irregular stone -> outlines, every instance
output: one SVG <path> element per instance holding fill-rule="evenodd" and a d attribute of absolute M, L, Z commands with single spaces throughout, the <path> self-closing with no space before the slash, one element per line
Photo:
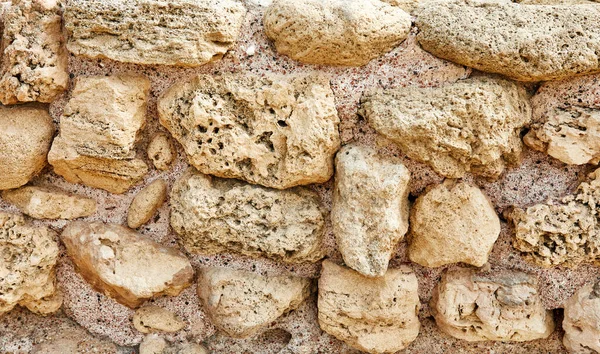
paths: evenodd
<path fill-rule="evenodd" d="M 0 180 L 0 190 L 16 188 L 24 185 L 42 170 L 46 164 L 46 157 L 55 131 L 52 119 L 45 108 L 29 105 L 8 107 L 0 106 L 0 133 Z"/>
<path fill-rule="evenodd" d="M 562 6 L 548 5 L 526 6 L 508 2 L 463 0 L 430 2 L 419 10 L 416 22 L 419 32 L 416 38 L 424 49 L 436 56 L 483 71 L 502 74 L 516 80 L 525 81 L 540 81 L 551 80 L 600 71 L 600 8 L 595 4 Z"/>
<path fill-rule="evenodd" d="M 115 224 L 106 224 L 97 222 L 89 223 L 76 221 L 69 224 L 62 232 L 61 239 L 65 245 L 69 256 L 82 276 L 95 290 L 113 298 L 118 302 L 132 308 L 137 307 L 150 298 L 162 295 L 176 296 L 185 288 L 191 284 L 194 272 L 188 259 L 180 252 L 174 248 L 163 246 L 125 227 Z"/>
<path fill-rule="evenodd" d="M 198 294 L 214 325 L 232 337 L 240 338 L 251 336 L 282 315 L 298 307 L 310 294 L 310 279 L 284 275 L 278 276 L 263 276 L 251 272 L 227 268 L 209 267 L 201 270 L 198 279 Z"/>
<path fill-rule="evenodd" d="M 60 303 L 56 307 L 56 301 L 53 306 L 46 301 L 57 300 L 53 296 L 57 290 L 54 269 L 59 255 L 59 251 L 55 233 L 46 227 L 36 227 L 26 224 L 22 215 L 0 212 L 0 264 L 0 314 L 7 312 L 17 305 L 24 306 L 37 313 L 46 314 L 58 310 Z"/>
<path fill-rule="evenodd" d="M 411 13 L 415 10 L 416 10 L 422 0 L 381 0 L 384 2 L 389 4 L 393 6 L 396 6 L 409 13 Z"/>
<path fill-rule="evenodd" d="M 185 325 L 185 322 L 181 321 L 174 313 L 158 306 L 152 305 L 148 305 L 138 309 L 133 316 L 133 323 L 135 328 L 142 333 L 149 333 L 154 331 L 175 332 L 182 329 Z"/>
<path fill-rule="evenodd" d="M 17 189 L 4 191 L 2 193 L 2 198 L 6 201 L 14 205 L 23 213 L 37 219 L 72 219 L 89 216 L 96 212 L 96 200 L 69 193 L 54 187 L 26 186 Z"/>
<path fill-rule="evenodd" d="M 160 206 L 165 202 L 167 194 L 167 182 L 162 179 L 157 179 L 142 189 L 134 198 L 129 208 L 127 218 L 127 223 L 130 228 L 138 228 L 149 220 L 155 213 Z"/>
<path fill-rule="evenodd" d="M 153 164 L 157 169 L 165 171 L 169 169 L 172 162 L 176 159 L 177 153 L 172 143 L 167 134 L 162 133 L 158 133 L 153 136 L 148 146 L 147 154 L 149 159 L 153 162 Z"/>
<path fill-rule="evenodd" d="M 0 101 L 5 105 L 23 102 L 39 101 L 48 103 L 52 101 L 67 88 L 69 80 L 67 51 L 64 47 L 64 38 L 62 33 L 61 6 L 59 0 L 13 0 L 6 10 L 3 16 L 3 23 L 4 27 L 2 41 L 3 55 L 0 73 Z"/>
<path fill-rule="evenodd" d="M 48 315 L 53 313 L 59 310 L 63 303 L 63 295 L 61 291 L 57 288 L 51 295 L 41 298 L 42 299 L 31 300 L 26 303 L 26 306 L 31 312 L 42 315 Z"/>
<path fill-rule="evenodd" d="M 159 120 L 182 145 L 188 156 L 189 162 L 201 172 L 225 178 L 236 178 L 274 188 L 283 189 L 295 186 L 328 181 L 333 173 L 333 156 L 339 148 L 338 118 L 333 95 L 327 79 L 321 76 L 268 74 L 264 77 L 247 74 L 223 74 L 218 76 L 199 75 L 189 81 L 176 84 L 166 91 L 158 102 Z"/>
<path fill-rule="evenodd" d="M 202 345 L 194 343 L 186 343 L 182 345 L 181 345 L 178 351 L 177 350 L 177 354 L 210 354 L 210 353 L 207 348 Z"/>
<path fill-rule="evenodd" d="M 397 245 L 408 229 L 409 204 L 408 200 L 410 173 L 403 164 L 380 156 L 373 149 L 352 144 L 341 148 L 336 157 L 336 172 L 331 215 L 333 230 L 340 251 L 346 265 L 366 276 L 383 276 L 386 272 L 389 261 Z"/>
<path fill-rule="evenodd" d="M 389 269 L 384 276 L 372 278 L 366 277 L 350 269 L 338 265 L 325 259 L 319 281 L 318 308 L 318 319 L 321 329 L 356 349 L 370 353 L 393 353 L 406 347 L 418 336 L 420 325 L 417 315 L 420 305 L 417 289 L 418 285 L 417 278 L 410 268 L 406 266 L 396 269 Z"/>
<path fill-rule="evenodd" d="M 407 38 L 411 27 L 411 17 L 399 7 L 389 5 L 379 0 L 346 1 L 342 0 L 274 0 L 265 13 L 263 20 L 266 35 L 273 41 L 278 52 L 299 61 L 311 64 L 361 66 L 391 50 Z"/>
<path fill-rule="evenodd" d="M 65 9 L 65 27 L 69 35 L 67 47 L 71 53 L 92 58 L 107 58 L 123 62 L 143 64 L 157 64 L 187 66 L 198 66 L 219 59 L 235 45 L 246 13 L 244 6 L 237 0 L 173 0 L 166 2 L 154 0 L 95 0 L 89 1 L 69 0 Z"/>
<path fill-rule="evenodd" d="M 397 144 L 408 157 L 430 165 L 437 173 L 450 178 L 462 178 L 467 172 L 497 179 L 508 164 L 515 164 L 519 161 L 522 148 L 520 133 L 524 126 L 530 122 L 531 111 L 525 90 L 509 81 L 484 77 L 478 77 L 464 80 L 436 88 L 405 87 L 387 90 L 377 90 L 363 96 L 361 111 L 375 130 Z"/>
<path fill-rule="evenodd" d="M 491 203 L 484 193 L 477 187 L 454 180 L 446 180 L 441 184 L 437 185 L 418 197 L 413 206 L 411 215 L 408 253 L 411 261 L 427 267 L 437 267 L 448 264 L 461 262 L 480 267 L 486 263 L 501 230 L 500 221 Z"/>
<path fill-rule="evenodd" d="M 139 350 L 139 354 L 162 354 L 167 347 L 167 343 L 165 339 L 155 334 L 148 334 L 144 339 L 140 345 Z"/>
<path fill-rule="evenodd" d="M 595 281 L 587 284 L 581 288 L 568 300 L 564 306 L 564 318 L 562 324 L 565 334 L 563 338 L 563 343 L 570 353 L 600 353 L 600 321 L 598 320 L 600 317 L 600 280 Z"/>
<path fill-rule="evenodd" d="M 232 179 L 222 179 L 198 173 L 190 169 L 173 185 L 170 196 L 171 212 L 171 226 L 179 236 L 180 242 L 189 253 L 212 254 L 223 252 L 233 252 L 252 257 L 264 257 L 289 263 L 314 262 L 323 257 L 322 240 L 325 229 L 325 211 L 320 204 L 318 195 L 312 191 L 302 187 L 281 191 L 248 184 Z"/>
<path fill-rule="evenodd" d="M 48 158 L 56 173 L 63 176 L 70 183 L 80 183 L 97 188 L 101 188 L 113 193 L 123 193 L 140 180 L 146 173 L 148 168 L 142 159 L 136 158 L 135 145 L 139 131 L 145 124 L 147 98 L 150 86 L 149 80 L 141 76 L 119 75 L 117 76 L 95 76 L 78 78 L 69 101 L 65 107 L 60 120 L 60 133 L 53 143 Z"/>

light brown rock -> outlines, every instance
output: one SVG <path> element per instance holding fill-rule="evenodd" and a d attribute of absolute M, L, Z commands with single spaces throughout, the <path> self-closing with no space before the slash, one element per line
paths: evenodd
<path fill-rule="evenodd" d="M 565 334 L 563 338 L 563 342 L 569 353 L 586 354 L 600 353 L 600 279 L 587 284 L 581 288 L 569 299 L 564 306 L 564 318 L 562 324 Z"/>
<path fill-rule="evenodd" d="M 231 179 L 222 179 L 198 173 L 190 169 L 173 185 L 170 196 L 171 210 L 171 225 L 175 232 L 179 234 L 180 243 L 191 253 L 212 254 L 223 252 L 233 252 L 252 257 L 264 257 L 288 263 L 314 262 L 323 257 L 322 240 L 325 229 L 325 212 L 321 205 L 317 194 L 303 187 L 281 191 L 254 185 Z"/>
<path fill-rule="evenodd" d="M 23 213 L 31 217 L 39 219 L 72 219 L 89 216 L 96 212 L 96 200 L 69 193 L 54 187 L 30 186 L 25 186 L 17 189 L 4 191 L 2 193 L 2 199 L 14 205 Z"/>
<path fill-rule="evenodd" d="M 600 71 L 600 8 L 596 5 L 522 5 L 508 2 L 463 0 L 455 1 L 438 1 L 428 3 L 419 10 L 416 22 L 419 32 L 417 38 L 423 49 L 439 57 L 483 71 L 502 74 L 516 80 L 525 81 L 534 81 L 551 80 Z"/>
<path fill-rule="evenodd" d="M 182 345 L 181 345 L 178 351 L 177 350 L 177 354 L 210 354 L 210 352 L 202 345 L 194 343 L 186 343 Z"/>
<path fill-rule="evenodd" d="M 138 228 L 149 220 L 156 212 L 161 205 L 165 202 L 167 195 L 167 182 L 162 179 L 157 179 L 142 189 L 134 198 L 128 210 L 127 221 L 129 228 Z"/>
<path fill-rule="evenodd" d="M 162 133 L 158 133 L 153 136 L 148 146 L 147 153 L 148 157 L 156 168 L 164 171 L 169 169 L 172 163 L 177 157 L 177 153 L 173 144 L 167 134 Z"/>
<path fill-rule="evenodd" d="M 50 116 L 46 108 L 34 105 L 8 107 L 0 106 L 0 190 L 16 188 L 25 184 L 41 171 L 46 164 L 46 158 L 55 130 Z"/>
<path fill-rule="evenodd" d="M 236 178 L 278 189 L 327 181 L 333 175 L 333 156 L 340 146 L 338 128 L 339 120 L 335 106 L 334 97 L 327 79 L 321 76 L 267 74 L 263 76 L 248 74 L 224 74 L 217 76 L 199 75 L 189 81 L 176 84 L 166 91 L 158 102 L 159 120 L 182 145 L 188 156 L 189 162 L 201 172 L 225 178 Z"/>
<path fill-rule="evenodd" d="M 167 343 L 165 339 L 155 334 L 148 334 L 144 339 L 140 345 L 139 350 L 139 354 L 162 354 L 167 348 Z"/>
<path fill-rule="evenodd" d="M 174 248 L 163 246 L 123 226 L 96 222 L 90 223 L 76 221 L 69 224 L 62 232 L 61 239 L 65 245 L 69 256 L 84 279 L 98 291 L 131 308 L 137 307 L 150 298 L 162 295 L 175 296 L 191 284 L 194 272 L 188 259 L 180 252 Z"/>
<path fill-rule="evenodd" d="M 155 0 L 94 0 L 88 1 L 68 0 L 65 10 L 65 27 L 69 35 L 67 47 L 71 53 L 92 58 L 107 58 L 128 63 L 197 66 L 219 59 L 235 45 L 246 13 L 244 6 L 238 0 L 171 0 L 167 2 Z"/>
<path fill-rule="evenodd" d="M 411 230 L 409 234 L 409 244 L 408 253 L 411 261 L 427 267 L 437 267 L 448 264 L 461 262 L 480 267 L 486 263 L 501 230 L 500 221 L 491 203 L 485 194 L 475 186 L 453 180 L 446 180 L 441 184 L 437 185 L 420 196 L 413 205 L 410 220 Z"/>
<path fill-rule="evenodd" d="M 13 0 L 3 15 L 3 24 L 2 47 L 3 55 L 0 73 L 0 101 L 5 105 L 32 101 L 51 102 L 60 94 L 67 89 L 69 78 L 67 67 L 68 61 L 67 51 L 64 47 L 64 38 L 62 33 L 61 6 L 59 0 Z"/>
<path fill-rule="evenodd" d="M 411 13 L 416 10 L 421 2 L 427 2 L 424 0 L 381 0 L 384 2 L 389 4 L 393 6 L 396 6 L 409 13 Z"/>
<path fill-rule="evenodd" d="M 214 325 L 219 329 L 225 332 L 230 336 L 238 338 L 247 337 L 252 335 L 282 315 L 298 307 L 310 295 L 310 279 L 284 275 L 274 276 L 263 276 L 250 272 L 228 268 L 210 267 L 201 270 L 198 279 L 198 294 Z"/>
<path fill-rule="evenodd" d="M 263 20 L 266 35 L 273 41 L 278 52 L 299 61 L 311 64 L 361 66 L 391 50 L 407 38 L 411 25 L 411 16 L 400 8 L 378 0 L 274 0 L 265 13 Z"/>
<path fill-rule="evenodd" d="M 370 353 L 394 353 L 403 349 L 416 339 L 419 332 L 420 324 L 417 316 L 420 305 L 417 289 L 418 285 L 417 278 L 410 268 L 406 266 L 396 269 L 389 269 L 384 276 L 372 278 L 366 277 L 350 269 L 338 265 L 325 259 L 319 282 L 318 309 L 318 321 L 322 330 L 345 342 L 354 348 Z"/>
<path fill-rule="evenodd" d="M 406 167 L 399 162 L 380 156 L 373 149 L 351 143 L 342 148 L 336 156 L 336 170 L 331 217 L 332 224 L 338 247 L 347 266 L 366 276 L 383 276 L 387 269 L 389 261 L 399 242 L 408 229 L 409 204 L 408 200 L 410 173 Z"/>
<path fill-rule="evenodd" d="M 376 90 L 363 96 L 361 111 L 375 130 L 397 144 L 410 158 L 430 165 L 437 173 L 450 178 L 461 178 L 468 172 L 496 179 L 504 170 L 507 165 L 515 164 L 519 161 L 522 148 L 520 133 L 524 126 L 530 122 L 531 111 L 525 90 L 509 81 L 484 77 L 477 77 L 434 88 L 405 87 L 386 90 Z"/>
<path fill-rule="evenodd" d="M 185 322 L 181 321 L 174 313 L 161 307 L 153 305 L 147 305 L 136 310 L 132 320 L 135 328 L 142 333 L 148 333 L 156 331 L 171 332 L 176 332 L 180 330 L 185 326 Z"/>
<path fill-rule="evenodd" d="M 431 302 L 431 308 L 438 327 L 444 332 L 459 339 L 470 341 L 483 341 L 487 340 L 506 341 L 525 341 L 546 338 L 554 331 L 554 323 L 551 311 L 544 309 L 538 293 L 536 277 L 518 271 L 505 271 L 490 273 L 478 273 L 473 270 L 464 268 L 449 271 L 443 275 L 441 280 L 434 290 Z"/>

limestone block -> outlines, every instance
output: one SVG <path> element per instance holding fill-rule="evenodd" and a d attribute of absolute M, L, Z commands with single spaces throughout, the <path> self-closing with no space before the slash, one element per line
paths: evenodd
<path fill-rule="evenodd" d="M 54 187 L 29 186 L 25 186 L 17 189 L 4 191 L 2 193 L 2 199 L 14 205 L 23 213 L 31 217 L 39 219 L 72 219 L 89 216 L 96 212 L 96 200 L 69 193 Z"/>
<path fill-rule="evenodd" d="M 127 218 L 127 223 L 130 228 L 138 228 L 149 220 L 156 212 L 159 207 L 165 202 L 167 194 L 167 182 L 162 179 L 157 179 L 142 189 L 134 198 L 129 208 Z"/>
<path fill-rule="evenodd" d="M 600 353 L 600 279 L 587 284 L 581 288 L 568 300 L 564 306 L 564 318 L 562 324 L 565 334 L 563 338 L 563 342 L 569 353 L 586 354 Z"/>
<path fill-rule="evenodd" d="M 135 328 L 142 333 L 148 333 L 156 331 L 171 332 L 176 332 L 185 326 L 185 322 L 181 321 L 174 313 L 161 307 L 153 305 L 148 305 L 140 308 L 136 311 L 133 317 L 133 323 Z"/>
<path fill-rule="evenodd" d="M 158 133 L 153 136 L 148 146 L 147 153 L 148 157 L 156 168 L 164 171 L 169 169 L 171 164 L 175 160 L 177 156 L 177 152 L 173 144 L 167 134 L 162 133 Z"/>

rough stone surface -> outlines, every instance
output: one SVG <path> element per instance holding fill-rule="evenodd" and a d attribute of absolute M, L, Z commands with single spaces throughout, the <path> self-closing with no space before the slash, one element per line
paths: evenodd
<path fill-rule="evenodd" d="M 426 2 L 423 0 L 381 0 L 384 2 L 389 4 L 393 6 L 396 6 L 407 12 L 411 13 L 416 10 L 421 2 Z"/>
<path fill-rule="evenodd" d="M 170 197 L 171 209 L 171 225 L 180 238 L 180 242 L 189 253 L 211 254 L 223 252 L 234 252 L 253 257 L 264 257 L 290 263 L 313 262 L 323 257 L 321 241 L 324 233 L 325 214 L 315 193 L 303 187 L 281 191 L 258 186 L 231 179 L 222 179 L 198 173 L 190 170 L 173 185 Z"/>
<path fill-rule="evenodd" d="M 565 334 L 563 338 L 563 342 L 565 346 L 570 353 L 587 354 L 600 353 L 600 279 L 585 285 L 574 294 L 566 303 L 564 307 L 564 318 L 562 324 Z"/>
<path fill-rule="evenodd" d="M 506 165 L 515 164 L 519 161 L 522 148 L 520 131 L 531 120 L 531 111 L 525 90 L 508 81 L 483 77 L 466 80 L 436 88 L 407 87 L 388 90 L 377 90 L 363 97 L 362 102 L 362 113 L 375 130 L 397 144 L 408 157 L 427 164 L 440 174 L 452 178 L 461 178 L 468 172 L 496 179 L 504 170 Z"/>
<path fill-rule="evenodd" d="M 453 180 L 447 180 L 436 186 L 420 196 L 413 205 L 410 220 L 411 230 L 409 236 L 409 257 L 411 261 L 429 267 L 437 267 L 448 264 L 461 262 L 480 267 L 487 263 L 489 255 L 501 231 L 500 221 L 490 201 L 480 189 L 466 183 Z"/>
<path fill-rule="evenodd" d="M 140 308 L 136 311 L 133 317 L 133 323 L 135 328 L 142 333 L 148 333 L 156 331 L 175 332 L 182 329 L 186 324 L 178 318 L 174 313 L 158 306 L 152 305 L 148 305 Z"/>
<path fill-rule="evenodd" d="M 129 208 L 127 218 L 127 223 L 130 228 L 138 228 L 149 220 L 156 212 L 159 207 L 165 202 L 167 195 L 167 182 L 162 179 L 157 179 L 142 189 L 134 198 Z"/>
<path fill-rule="evenodd" d="M 152 162 L 155 167 L 160 170 L 164 171 L 169 169 L 172 163 L 177 157 L 177 153 L 173 144 L 167 134 L 162 133 L 158 133 L 153 136 L 148 146 L 147 153 L 148 157 Z"/>
<path fill-rule="evenodd" d="M 399 162 L 379 156 L 374 149 L 354 144 L 350 144 L 341 149 L 336 156 L 336 171 L 331 216 L 332 225 L 339 249 L 346 265 L 366 276 L 383 276 L 387 269 L 389 261 L 398 244 L 408 229 L 409 202 L 408 198 L 410 173 L 406 167 Z"/>
<path fill-rule="evenodd" d="M 464 268 L 449 271 L 443 275 L 434 292 L 431 302 L 431 308 L 437 324 L 440 329 L 451 336 L 468 341 L 483 341 L 487 340 L 510 341 L 527 341 L 548 337 L 554 330 L 554 322 L 551 311 L 546 311 L 542 304 L 538 293 L 536 277 L 525 273 L 514 271 L 509 271 L 490 273 L 478 273 L 472 270 Z"/>
<path fill-rule="evenodd" d="M 139 348 L 139 354 L 162 354 L 167 347 L 167 343 L 165 339 L 155 334 L 148 334 L 144 339 Z"/>
<path fill-rule="evenodd" d="M 144 176 L 148 169 L 144 161 L 136 157 L 135 145 L 139 130 L 145 125 L 147 98 L 150 86 L 149 80 L 141 76 L 118 75 L 106 77 L 102 76 L 79 77 L 68 102 L 60 119 L 60 133 L 53 143 L 48 158 L 56 173 L 62 176 L 71 183 L 80 183 L 97 188 L 101 188 L 113 193 L 123 193 Z"/>
<path fill-rule="evenodd" d="M 265 13 L 263 21 L 266 34 L 273 41 L 278 52 L 301 62 L 312 64 L 361 66 L 391 50 L 407 38 L 411 25 L 411 16 L 399 7 L 389 5 L 379 0 L 274 0 Z"/>
<path fill-rule="evenodd" d="M 243 5 L 236 0 L 174 0 L 167 2 L 152 0 L 94 0 L 90 1 L 68 0 L 64 16 L 66 29 L 69 35 L 67 47 L 71 53 L 92 58 L 107 58 L 128 63 L 178 65 L 183 66 L 198 66 L 221 58 L 236 42 L 246 11 Z"/>
<path fill-rule="evenodd" d="M 338 265 L 325 259 L 319 281 L 318 310 L 318 319 L 321 329 L 346 343 L 350 346 L 369 353 L 393 353 L 406 347 L 418 336 L 420 324 L 417 316 L 420 306 L 417 290 L 418 286 L 417 278 L 411 269 L 406 266 L 396 269 L 389 269 L 382 277 L 368 278 L 350 269 Z"/>
<path fill-rule="evenodd" d="M 198 279 L 198 294 L 216 327 L 233 337 L 246 337 L 250 336 L 282 315 L 298 307 L 310 295 L 310 279 L 284 275 L 274 276 L 265 276 L 246 271 L 242 271 L 230 268 L 210 267 L 201 270 Z"/>
<path fill-rule="evenodd" d="M 16 188 L 25 184 L 42 170 L 46 163 L 46 158 L 55 130 L 47 109 L 38 106 L 27 105 L 23 106 L 0 107 L 0 160 L 0 190 Z"/>
<path fill-rule="evenodd" d="M 116 224 L 90 223 L 77 221 L 68 225 L 61 234 L 61 239 L 65 245 L 69 256 L 72 260 L 80 274 L 98 291 L 113 298 L 124 305 L 134 308 L 139 306 L 147 299 L 161 295 L 175 296 L 192 283 L 193 271 L 191 265 L 185 256 L 175 249 L 163 246 L 127 228 Z"/>
<path fill-rule="evenodd" d="M 333 173 L 333 156 L 339 148 L 338 118 L 333 95 L 328 80 L 324 76 L 271 74 L 261 77 L 249 74 L 224 74 L 217 76 L 199 75 L 190 80 L 175 84 L 163 94 L 158 103 L 160 121 L 183 146 L 188 156 L 189 162 L 201 172 L 227 178 L 239 178 L 249 182 L 280 189 L 295 186 L 328 181 Z"/>
<path fill-rule="evenodd" d="M 526 6 L 508 2 L 465 0 L 432 2 L 421 8 L 418 13 L 416 24 L 420 31 L 417 38 L 422 47 L 436 56 L 483 71 L 502 74 L 516 80 L 525 81 L 551 80 L 600 71 L 600 9 L 596 4 L 555 6 L 549 5 Z"/>
<path fill-rule="evenodd" d="M 41 219 L 72 219 L 89 216 L 95 213 L 97 208 L 95 200 L 66 192 L 54 187 L 30 186 L 25 186 L 20 188 L 12 190 L 7 190 L 2 192 L 2 199 L 14 205 L 23 213 L 34 218 Z"/>
<path fill-rule="evenodd" d="M 68 59 L 62 32 L 61 6 L 58 0 L 13 0 L 3 16 L 3 31 L 2 44 L 3 56 L 0 71 L 0 100 L 4 105 L 30 101 L 51 102 L 61 93 L 67 89 L 69 78 L 67 69 Z"/>

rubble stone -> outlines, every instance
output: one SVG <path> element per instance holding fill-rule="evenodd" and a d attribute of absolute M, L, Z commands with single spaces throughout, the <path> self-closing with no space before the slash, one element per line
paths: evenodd
<path fill-rule="evenodd" d="M 156 212 L 159 207 L 165 202 L 167 195 L 167 182 L 162 179 L 157 179 L 142 189 L 134 198 L 129 208 L 127 218 L 127 223 L 130 228 L 138 228 L 149 220 Z"/>
<path fill-rule="evenodd" d="M 96 200 L 69 193 L 54 187 L 25 186 L 17 189 L 4 191 L 2 193 L 2 199 L 14 205 L 23 213 L 31 217 L 39 219 L 72 219 L 90 216 L 96 212 Z"/>
<path fill-rule="evenodd" d="M 565 334 L 563 338 L 563 343 L 570 353 L 584 353 L 588 354 L 600 352 L 600 320 L 600 279 L 587 284 L 580 289 L 568 300 L 564 306 L 564 318 L 562 324 Z"/>
<path fill-rule="evenodd" d="M 137 309 L 133 317 L 133 323 L 135 328 L 142 333 L 148 333 L 156 331 L 171 332 L 176 332 L 185 326 L 185 322 L 181 321 L 174 313 L 158 306 L 152 305 L 148 305 Z"/>
<path fill-rule="evenodd" d="M 149 158 L 157 169 L 164 171 L 169 169 L 172 163 L 177 157 L 177 153 L 173 144 L 167 134 L 159 133 L 153 136 L 148 146 L 147 154 Z"/>

